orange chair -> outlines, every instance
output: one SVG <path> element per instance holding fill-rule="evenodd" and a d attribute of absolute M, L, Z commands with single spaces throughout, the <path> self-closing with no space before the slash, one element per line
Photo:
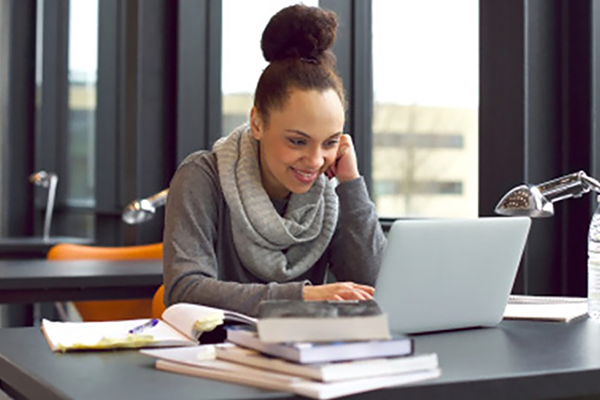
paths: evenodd
<path fill-rule="evenodd" d="M 162 259 L 163 247 L 162 243 L 155 244 L 117 247 L 101 247 L 72 244 L 57 244 L 50 249 L 47 255 L 47 260 L 134 260 L 153 260 Z M 149 318 L 152 313 L 152 299 L 136 299 L 132 300 L 79 301 L 73 303 L 84 321 L 95 321 L 116 320 L 140 318 Z"/>
<path fill-rule="evenodd" d="M 164 285 L 161 285 L 154 295 L 152 302 L 152 318 L 160 318 L 163 312 L 165 311 L 166 307 L 164 303 Z"/>

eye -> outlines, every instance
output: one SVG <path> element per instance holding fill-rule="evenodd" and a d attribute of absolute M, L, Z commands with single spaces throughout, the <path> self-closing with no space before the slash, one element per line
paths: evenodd
<path fill-rule="evenodd" d="M 306 140 L 305 139 L 297 138 L 287 138 L 288 142 L 292 145 L 298 147 L 303 146 L 306 144 Z"/>
<path fill-rule="evenodd" d="M 324 144 L 325 149 L 326 148 L 330 148 L 334 147 L 339 143 L 339 139 L 329 139 L 331 140 L 327 140 Z"/>

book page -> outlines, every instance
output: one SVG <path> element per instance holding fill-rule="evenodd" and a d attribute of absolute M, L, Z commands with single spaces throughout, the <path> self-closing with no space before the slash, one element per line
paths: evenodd
<path fill-rule="evenodd" d="M 157 345 L 178 344 L 182 345 L 191 341 L 164 322 L 159 320 L 155 326 L 135 334 L 130 334 L 128 331 L 147 322 L 151 319 L 140 319 L 117 321 L 87 322 L 55 322 L 44 319 L 42 323 L 42 329 L 51 348 L 56 351 L 121 348 L 136 348 Z"/>
<path fill-rule="evenodd" d="M 197 339 L 202 332 L 207 332 L 212 330 L 217 326 L 222 324 L 225 319 L 240 322 L 252 324 L 257 324 L 255 319 L 239 313 L 201 305 L 197 304 L 182 303 L 178 303 L 168 307 L 162 314 L 162 319 L 186 335 L 193 338 Z"/>

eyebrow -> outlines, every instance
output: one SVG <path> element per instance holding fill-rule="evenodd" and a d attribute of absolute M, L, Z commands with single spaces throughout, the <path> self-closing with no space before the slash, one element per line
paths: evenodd
<path fill-rule="evenodd" d="M 308 134 L 302 131 L 293 129 L 286 129 L 285 131 L 289 133 L 294 133 L 304 137 L 308 139 L 312 139 L 312 137 Z M 342 135 L 342 131 L 335 133 L 327 138 L 327 140 L 332 139 L 338 137 Z"/>

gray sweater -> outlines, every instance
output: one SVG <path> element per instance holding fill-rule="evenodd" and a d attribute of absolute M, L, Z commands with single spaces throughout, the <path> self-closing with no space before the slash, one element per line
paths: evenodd
<path fill-rule="evenodd" d="M 166 209 L 164 237 L 164 269 L 165 303 L 189 302 L 256 315 L 259 302 L 269 299 L 301 299 L 304 284 L 325 284 L 327 268 L 340 281 L 351 281 L 373 286 L 376 281 L 386 240 L 379 223 L 375 208 L 369 197 L 362 177 L 338 185 L 336 191 L 339 198 L 339 218 L 334 235 L 326 251 L 312 268 L 292 282 L 265 282 L 251 274 L 242 264 L 237 254 L 233 241 L 229 208 L 222 193 L 218 175 L 216 155 L 211 151 L 199 151 L 188 156 L 181 164 L 171 182 Z M 282 216 L 285 211 L 287 201 L 272 199 L 273 205 Z"/>

